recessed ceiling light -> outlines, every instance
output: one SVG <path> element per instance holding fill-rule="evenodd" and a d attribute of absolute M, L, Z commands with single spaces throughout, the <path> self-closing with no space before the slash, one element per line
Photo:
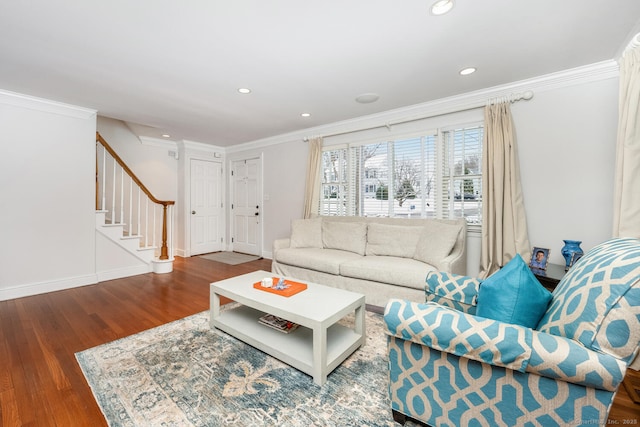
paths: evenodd
<path fill-rule="evenodd" d="M 467 67 L 469 68 L 465 68 L 460 71 L 459 74 L 464 76 L 467 75 L 474 73 L 477 69 L 474 67 Z"/>
<path fill-rule="evenodd" d="M 437 1 L 432 5 L 430 10 L 433 15 L 442 15 L 447 13 L 453 8 L 454 4 L 453 0 L 441 0 Z"/>
<path fill-rule="evenodd" d="M 248 88 L 240 88 L 239 87 L 238 92 L 242 94 L 247 94 L 251 93 L 251 90 Z"/>
<path fill-rule="evenodd" d="M 304 117 L 309 117 L 312 115 L 309 113 L 301 113 L 301 116 Z"/>
<path fill-rule="evenodd" d="M 162 134 L 162 137 L 167 138 L 171 137 L 170 136 L 169 134 Z"/>
<path fill-rule="evenodd" d="M 375 93 L 365 93 L 360 95 L 355 98 L 356 102 L 361 103 L 371 103 L 375 102 L 379 99 L 379 95 Z"/>

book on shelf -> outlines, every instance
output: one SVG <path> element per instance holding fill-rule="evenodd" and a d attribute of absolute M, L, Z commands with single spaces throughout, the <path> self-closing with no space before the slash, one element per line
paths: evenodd
<path fill-rule="evenodd" d="M 270 314 L 266 314 L 258 319 L 259 323 L 260 323 L 284 333 L 289 333 L 295 330 L 299 325 L 284 319 Z"/>

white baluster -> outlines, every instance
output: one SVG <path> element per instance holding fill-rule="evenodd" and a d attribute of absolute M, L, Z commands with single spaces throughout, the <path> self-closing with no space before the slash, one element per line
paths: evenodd
<path fill-rule="evenodd" d="M 121 176 L 120 197 L 120 224 L 124 224 L 124 168 L 121 167 Z"/>
<path fill-rule="evenodd" d="M 106 149 L 100 145 L 102 148 L 102 165 L 103 163 L 102 172 L 102 193 L 101 210 L 107 209 L 106 208 Z"/>
<path fill-rule="evenodd" d="M 112 190 L 112 202 L 111 219 L 111 223 L 114 224 L 117 222 L 116 219 L 116 182 L 117 170 L 116 168 L 117 164 L 116 160 L 112 156 L 113 164 L 113 175 L 112 182 L 113 180 Z"/>
<path fill-rule="evenodd" d="M 153 213 L 153 239 L 152 243 L 153 247 L 157 247 L 156 242 L 156 230 L 157 232 L 156 223 L 156 206 L 157 206 L 154 202 Z"/>
<path fill-rule="evenodd" d="M 137 235 L 141 235 L 141 230 L 140 232 L 141 224 L 141 211 L 140 213 L 141 207 L 141 201 L 140 199 L 141 195 L 141 191 L 140 187 L 138 187 L 138 191 L 137 210 Z"/>
<path fill-rule="evenodd" d="M 171 260 L 173 259 L 173 243 L 172 245 L 173 237 L 173 206 L 169 204 L 167 211 L 168 219 L 167 217 L 168 225 L 167 223 L 168 231 L 167 235 L 168 237 L 167 243 L 168 247 L 168 259 Z"/>
<path fill-rule="evenodd" d="M 148 238 L 149 230 L 149 198 L 145 196 L 145 228 L 144 235 L 145 243 L 145 247 L 149 246 L 148 240 L 149 242 L 149 236 Z"/>
<path fill-rule="evenodd" d="M 129 213 L 128 224 L 129 236 L 130 236 L 134 235 L 133 222 L 133 214 L 132 210 L 133 206 L 133 180 L 130 176 L 129 179 L 130 183 L 129 188 L 129 202 L 128 200 L 129 208 Z"/>

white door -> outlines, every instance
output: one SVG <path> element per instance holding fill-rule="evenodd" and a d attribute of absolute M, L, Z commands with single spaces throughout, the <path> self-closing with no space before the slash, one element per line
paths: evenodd
<path fill-rule="evenodd" d="M 233 232 L 232 239 L 234 251 L 261 256 L 262 215 L 259 197 L 260 181 L 260 164 L 259 159 L 248 159 L 233 162 L 231 171 L 232 189 L 232 212 Z"/>
<path fill-rule="evenodd" d="M 191 159 L 190 168 L 191 175 L 190 180 L 191 195 L 190 200 L 190 254 L 194 255 L 222 250 L 222 225 L 223 211 L 221 190 L 222 186 L 222 164 L 218 162 Z"/>

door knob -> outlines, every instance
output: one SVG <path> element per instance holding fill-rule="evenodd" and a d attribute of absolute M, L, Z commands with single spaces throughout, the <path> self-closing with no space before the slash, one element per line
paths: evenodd
<path fill-rule="evenodd" d="M 258 216 L 260 214 L 257 212 L 256 211 L 255 216 Z"/>
<path fill-rule="evenodd" d="M 195 212 L 197 211 L 193 210 L 192 209 L 191 214 L 195 215 L 197 213 Z"/>

